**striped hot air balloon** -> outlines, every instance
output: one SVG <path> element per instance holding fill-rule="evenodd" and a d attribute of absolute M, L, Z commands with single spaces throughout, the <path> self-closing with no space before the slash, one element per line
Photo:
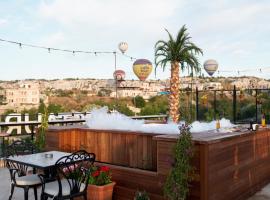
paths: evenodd
<path fill-rule="evenodd" d="M 218 68 L 218 64 L 216 60 L 210 59 L 208 61 L 207 59 L 204 63 L 204 68 L 207 73 L 211 76 L 215 73 Z"/>

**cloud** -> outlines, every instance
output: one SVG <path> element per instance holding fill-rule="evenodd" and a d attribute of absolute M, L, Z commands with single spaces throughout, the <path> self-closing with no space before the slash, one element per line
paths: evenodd
<path fill-rule="evenodd" d="M 14 38 L 19 41 L 59 48 L 82 50 L 112 51 L 117 49 L 119 41 L 126 41 L 129 45 L 128 54 L 137 58 L 145 58 L 154 61 L 154 45 L 157 40 L 162 39 L 167 40 L 168 36 L 164 30 L 166 27 L 174 36 L 183 24 L 187 25 L 188 31 L 192 37 L 192 41 L 204 50 L 204 56 L 200 57 L 201 63 L 208 58 L 217 59 L 221 66 L 240 66 L 247 68 L 244 66 L 269 65 L 268 52 L 270 47 L 269 38 L 270 0 L 220 0 L 212 1 L 190 0 L 138 0 L 134 1 L 120 0 L 42 0 L 24 4 L 19 4 L 15 7 L 12 3 L 6 3 L 9 7 L 0 6 L 7 11 L 13 8 L 14 14 L 9 12 L 1 15 L 5 18 L 0 20 L 0 27 L 6 25 L 7 38 Z M 114 58 L 110 55 L 97 56 L 76 54 L 76 56 L 68 54 L 43 54 L 38 51 L 29 49 L 34 55 L 29 59 L 24 56 L 25 61 L 24 65 L 45 65 L 48 71 L 54 71 L 53 65 L 59 67 L 59 71 L 52 76 L 64 77 L 60 69 L 70 67 L 66 72 L 70 76 L 109 77 L 114 69 Z M 124 57 L 117 56 L 117 67 L 122 68 L 126 71 L 127 78 L 135 78 L 132 69 L 132 61 Z M 165 73 L 158 67 L 157 78 L 167 78 L 170 74 L 169 67 Z M 46 62 L 39 63 L 46 56 Z M 36 57 L 36 63 L 33 62 L 32 57 Z M 40 77 L 44 75 L 41 71 Z M 18 66 L 24 64 L 20 62 Z"/>
<path fill-rule="evenodd" d="M 79 0 L 75 1 L 71 0 L 56 0 L 49 3 L 44 1 L 40 4 L 39 9 L 40 16 L 46 19 L 50 19 L 59 23 L 59 25 L 70 30 L 74 30 L 74 29 L 94 34 L 97 33 L 99 37 L 106 34 L 109 35 L 122 37 L 134 33 L 133 37 L 143 35 L 147 38 L 157 34 L 162 29 L 166 23 L 166 20 L 174 15 L 177 10 L 179 3 L 177 5 L 177 0 L 169 0 L 165 1 L 161 0 L 150 0 L 146 1 L 142 0 L 134 1 L 118 0 L 114 1 L 86 0 Z"/>
<path fill-rule="evenodd" d="M 64 43 L 66 40 L 65 36 L 63 32 L 57 32 L 52 34 L 51 34 L 47 36 L 46 36 L 40 40 L 40 44 L 43 45 L 50 47 L 56 47 Z"/>
<path fill-rule="evenodd" d="M 203 4 L 196 0 L 190 1 L 189 6 L 197 4 L 194 8 L 198 11 L 199 14 L 194 15 L 190 21 L 193 31 L 192 36 L 198 41 L 197 43 L 204 51 L 204 58 L 210 58 L 208 57 L 219 59 L 219 63 L 224 66 L 236 65 L 249 66 L 251 62 L 255 66 L 254 58 L 255 55 L 259 56 L 268 49 L 266 47 L 268 35 L 270 30 L 269 24 L 270 16 L 266 13 L 270 12 L 270 1 L 257 1 L 253 0 L 245 1 L 240 0 L 232 2 L 225 0 L 218 0 L 214 2 Z M 270 65 L 266 57 L 264 61 L 265 65 Z M 261 63 L 263 61 L 258 59 L 257 63 Z"/>
<path fill-rule="evenodd" d="M 234 31 L 238 29 L 238 31 L 240 27 L 244 28 L 246 28 L 241 30 L 244 31 L 248 30 L 251 26 L 253 27 L 258 25 L 257 24 L 261 19 L 263 23 L 266 19 L 264 14 L 270 11 L 270 3 L 269 5 L 256 2 L 255 3 L 251 3 L 243 4 L 237 6 L 233 6 L 228 8 L 220 8 L 215 12 L 209 13 L 205 18 L 203 21 L 205 22 L 201 24 L 200 29 L 202 31 L 206 31 L 210 29 L 211 28 L 215 30 L 221 31 L 225 31 L 226 33 Z"/>
<path fill-rule="evenodd" d="M 140 22 L 158 20 L 168 17 L 174 13 L 176 0 L 161 1 L 163 0 L 150 0 L 146 1 L 142 0 L 134 1 L 119 0 L 115 1 L 83 0 L 72 1 L 74 0 L 56 0 L 50 3 L 43 1 L 40 6 L 40 13 L 45 17 L 51 18 L 56 20 L 64 24 L 71 25 L 77 23 L 91 24 L 102 25 L 107 25 L 111 26 L 113 25 L 128 24 L 132 25 L 129 21 L 136 22 Z"/>
<path fill-rule="evenodd" d="M 0 19 L 0 27 L 5 25 L 8 24 L 8 20 L 4 19 Z"/>

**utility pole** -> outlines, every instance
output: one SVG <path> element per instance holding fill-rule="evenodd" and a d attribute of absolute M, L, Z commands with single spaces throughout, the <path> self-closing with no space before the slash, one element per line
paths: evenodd
<path fill-rule="evenodd" d="M 115 94 L 116 104 L 117 102 L 117 97 L 118 99 L 117 90 L 117 77 L 114 77 L 115 81 Z M 114 53 L 114 62 L 115 72 L 116 70 L 116 64 L 117 60 L 116 55 L 116 51 L 112 53 Z"/>

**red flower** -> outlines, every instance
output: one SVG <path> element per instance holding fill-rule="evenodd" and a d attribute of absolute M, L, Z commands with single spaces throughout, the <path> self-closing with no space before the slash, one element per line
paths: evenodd
<path fill-rule="evenodd" d="M 100 167 L 100 171 L 104 172 L 108 172 L 110 170 L 109 167 L 105 166 L 101 166 L 103 167 Z"/>
<path fill-rule="evenodd" d="M 92 173 L 93 178 L 94 177 L 98 177 L 100 175 L 100 171 L 96 171 Z"/>

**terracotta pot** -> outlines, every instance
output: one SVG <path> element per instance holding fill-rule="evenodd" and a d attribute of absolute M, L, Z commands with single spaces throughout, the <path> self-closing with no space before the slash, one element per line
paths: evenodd
<path fill-rule="evenodd" d="M 90 200 L 112 200 L 113 190 L 114 187 L 116 183 L 114 182 L 111 183 L 103 186 L 89 185 L 88 184 L 87 193 L 87 199 Z"/>

